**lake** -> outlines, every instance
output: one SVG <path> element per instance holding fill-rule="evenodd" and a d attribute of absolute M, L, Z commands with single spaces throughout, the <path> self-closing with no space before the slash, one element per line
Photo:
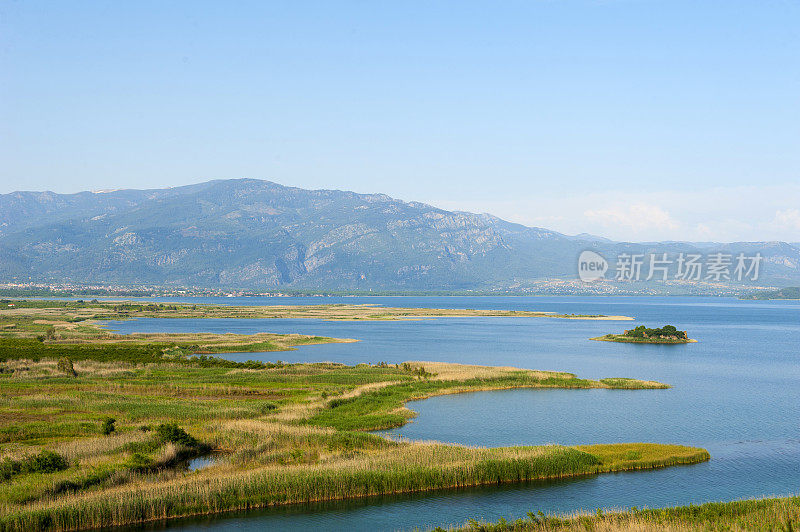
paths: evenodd
<path fill-rule="evenodd" d="M 623 377 L 658 380 L 674 386 L 668 390 L 510 390 L 439 396 L 407 405 L 420 415 L 404 427 L 382 432 L 389 436 L 487 446 L 554 443 L 568 444 L 646 441 L 706 447 L 713 457 L 709 463 L 644 472 L 610 474 L 566 481 L 459 490 L 314 505 L 176 521 L 167 526 L 191 530 L 323 529 L 338 530 L 410 529 L 460 524 L 470 518 L 489 519 L 524 517 L 529 511 L 566 512 L 599 508 L 653 507 L 762 496 L 800 493 L 800 301 L 741 301 L 727 298 L 553 297 L 420 297 L 316 298 L 191 298 L 192 303 L 271 304 L 365 303 L 412 307 L 535 310 L 571 313 L 635 316 L 637 322 L 563 320 L 547 318 L 444 318 L 416 321 L 347 322 L 298 319 L 284 320 L 199 320 L 141 319 L 108 324 L 119 332 L 289 332 L 359 339 L 358 343 L 307 346 L 291 352 L 226 354 L 232 360 L 336 361 L 349 364 L 425 360 L 519 367 L 572 372 L 586 378 Z M 589 341 L 592 337 L 629 328 L 638 323 L 653 327 L 671 323 L 700 342 L 680 345 L 644 345 Z"/>

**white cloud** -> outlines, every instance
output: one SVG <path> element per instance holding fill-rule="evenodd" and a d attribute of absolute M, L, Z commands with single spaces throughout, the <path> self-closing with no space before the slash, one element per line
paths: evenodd
<path fill-rule="evenodd" d="M 800 187 L 796 185 L 773 186 L 721 187 L 657 191 L 606 190 L 601 192 L 577 192 L 560 196 L 544 195 L 515 197 L 509 193 L 509 199 L 491 201 L 486 199 L 429 201 L 429 203 L 448 209 L 490 213 L 513 222 L 550 229 L 567 234 L 591 233 L 617 240 L 638 241 L 673 240 L 702 241 L 754 241 L 777 240 L 796 242 L 800 241 Z"/>
<path fill-rule="evenodd" d="M 621 228 L 629 230 L 636 234 L 644 234 L 649 231 L 656 230 L 665 230 L 674 231 L 680 228 L 680 224 L 670 216 L 668 212 L 656 205 L 641 203 L 625 206 L 616 206 L 594 210 L 585 210 L 582 216 L 591 222 L 598 224 L 605 229 L 616 229 Z"/>
<path fill-rule="evenodd" d="M 800 231 L 800 209 L 786 209 L 776 211 L 774 218 L 772 223 L 779 229 L 787 229 Z M 800 239 L 800 234 L 798 234 L 796 238 Z"/>
<path fill-rule="evenodd" d="M 700 223 L 696 227 L 697 234 L 701 236 L 701 240 L 713 240 L 714 231 L 706 224 Z"/>

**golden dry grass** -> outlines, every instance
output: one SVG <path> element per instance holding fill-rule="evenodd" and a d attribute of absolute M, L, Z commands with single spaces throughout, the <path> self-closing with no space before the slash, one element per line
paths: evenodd
<path fill-rule="evenodd" d="M 118 432 L 105 436 L 76 439 L 58 444 L 53 447 L 55 451 L 62 455 L 70 461 L 81 460 L 107 454 L 132 442 L 140 442 L 145 440 L 149 436 L 145 433 L 140 431 L 127 431 L 125 432 Z"/>
<path fill-rule="evenodd" d="M 550 377 L 557 377 L 562 378 L 572 376 L 572 374 L 561 372 L 554 372 L 531 370 L 526 370 L 514 367 L 502 366 L 487 366 L 440 362 L 410 361 L 409 364 L 416 367 L 424 367 L 426 371 L 435 374 L 431 379 L 440 380 L 456 380 L 481 379 L 490 379 L 520 372 L 524 372 L 531 377 L 538 379 L 544 379 Z"/>

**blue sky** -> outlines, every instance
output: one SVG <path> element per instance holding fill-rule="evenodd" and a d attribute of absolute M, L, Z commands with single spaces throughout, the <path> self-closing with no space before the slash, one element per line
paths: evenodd
<path fill-rule="evenodd" d="M 218 178 L 250 177 L 268 179 L 293 186 L 379 192 L 449 208 L 492 213 L 511 220 L 572 233 L 589 232 L 621 239 L 770 240 L 800 241 L 800 3 L 793 0 L 656 1 L 644 0 L 491 2 L 40 2 L 0 0 L 0 192 L 46 189 L 64 193 L 90 189 L 166 187 Z"/>

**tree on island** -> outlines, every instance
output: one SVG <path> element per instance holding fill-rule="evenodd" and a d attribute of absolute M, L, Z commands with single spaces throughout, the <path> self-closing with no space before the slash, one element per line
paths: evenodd
<path fill-rule="evenodd" d="M 667 338 L 680 340 L 683 339 L 687 339 L 686 331 L 679 331 L 674 325 L 666 325 L 661 328 L 647 328 L 643 325 L 640 325 L 631 330 L 626 330 L 624 336 L 635 338 Z"/>

